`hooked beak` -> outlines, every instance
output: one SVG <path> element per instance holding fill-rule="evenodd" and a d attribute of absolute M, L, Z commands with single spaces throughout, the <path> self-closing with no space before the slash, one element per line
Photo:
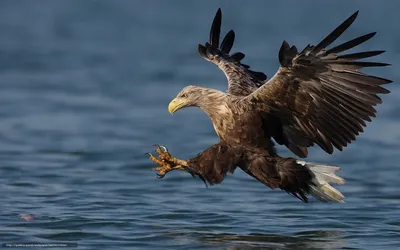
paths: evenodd
<path fill-rule="evenodd" d="M 176 112 L 178 110 L 182 108 L 188 103 L 189 103 L 189 99 L 185 98 L 175 98 L 169 103 L 168 110 L 168 111 L 172 114 Z"/>

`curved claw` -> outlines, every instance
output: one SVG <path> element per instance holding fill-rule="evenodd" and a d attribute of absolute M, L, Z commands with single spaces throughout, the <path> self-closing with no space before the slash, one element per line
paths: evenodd
<path fill-rule="evenodd" d="M 156 173 L 156 178 L 160 179 L 164 178 L 165 174 L 161 175 L 163 174 Z"/>
<path fill-rule="evenodd" d="M 155 149 L 156 153 L 158 150 L 165 153 L 168 153 L 168 149 L 164 146 L 157 144 L 153 144 L 154 147 L 156 147 L 156 151 Z"/>
<path fill-rule="evenodd" d="M 154 156 L 150 153 L 148 152 L 147 152 L 145 153 L 144 154 L 144 155 L 148 155 L 150 157 Z"/>

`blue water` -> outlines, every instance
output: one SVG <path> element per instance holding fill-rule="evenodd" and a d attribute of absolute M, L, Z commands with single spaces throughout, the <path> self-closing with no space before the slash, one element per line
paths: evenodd
<path fill-rule="evenodd" d="M 43 243 L 66 242 L 78 244 L 78 249 L 391 249 L 400 248 L 400 198 L 399 177 L 400 123 L 399 86 L 400 36 L 399 3 L 378 1 L 307 1 L 285 1 L 278 3 L 262 1 L 19 1 L 0 1 L 0 243 L 38 242 Z M 272 77 L 278 66 L 277 53 L 283 39 L 301 48 L 309 43 L 315 43 L 356 10 L 360 10 L 359 19 L 341 41 L 372 31 L 379 31 L 374 39 L 360 46 L 360 50 L 386 49 L 387 53 L 378 57 L 379 61 L 393 63 L 392 67 L 367 70 L 395 81 L 387 87 L 393 92 L 383 97 L 384 104 L 378 107 L 378 116 L 358 139 L 342 152 L 328 155 L 318 148 L 312 149 L 308 160 L 342 166 L 341 174 L 348 182 L 339 188 L 346 196 L 346 204 L 326 204 L 313 200 L 305 204 L 281 191 L 272 191 L 239 170 L 219 185 L 207 189 L 200 180 L 193 180 L 188 173 L 172 172 L 159 181 L 151 170 L 155 165 L 143 154 L 151 150 L 154 143 L 165 144 L 175 156 L 186 160 L 217 141 L 212 125 L 205 114 L 196 109 L 186 109 L 171 117 L 167 110 L 168 103 L 185 85 L 196 84 L 224 90 L 226 86 L 225 77 L 218 69 L 197 55 L 197 44 L 206 42 L 212 19 L 218 6 L 223 9 L 223 30 L 236 29 L 237 41 L 234 49 L 247 53 L 246 63 Z M 285 148 L 279 147 L 279 153 L 284 156 L 292 156 Z M 22 214 L 32 215 L 34 219 L 26 221 L 18 217 Z"/>

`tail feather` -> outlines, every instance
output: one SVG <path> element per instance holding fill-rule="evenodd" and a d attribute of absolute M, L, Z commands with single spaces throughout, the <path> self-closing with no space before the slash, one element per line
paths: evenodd
<path fill-rule="evenodd" d="M 310 194 L 319 200 L 326 202 L 333 201 L 344 203 L 344 195 L 339 191 L 331 186 L 329 183 L 344 184 L 344 179 L 334 174 L 341 169 L 337 166 L 332 166 L 307 162 L 299 160 L 297 160 L 297 163 L 303 165 L 309 169 L 313 176 L 311 183 L 314 185 L 310 185 Z"/>

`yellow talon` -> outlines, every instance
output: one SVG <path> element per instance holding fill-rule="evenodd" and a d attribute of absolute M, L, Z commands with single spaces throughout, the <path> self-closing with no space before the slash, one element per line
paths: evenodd
<path fill-rule="evenodd" d="M 186 170 L 187 165 L 186 161 L 174 158 L 168 151 L 166 147 L 155 144 L 154 146 L 156 147 L 155 151 L 158 155 L 158 157 L 153 156 L 151 153 L 146 153 L 150 156 L 150 160 L 151 160 L 160 166 L 161 167 L 159 167 L 152 169 L 158 172 L 157 174 L 158 178 L 162 178 L 169 172 L 173 170 Z"/>
<path fill-rule="evenodd" d="M 172 162 L 171 159 L 173 159 L 173 158 L 169 152 L 168 151 L 166 147 L 158 145 L 155 145 L 156 147 L 155 151 L 159 154 L 159 159 L 164 160 L 171 162 Z"/>

